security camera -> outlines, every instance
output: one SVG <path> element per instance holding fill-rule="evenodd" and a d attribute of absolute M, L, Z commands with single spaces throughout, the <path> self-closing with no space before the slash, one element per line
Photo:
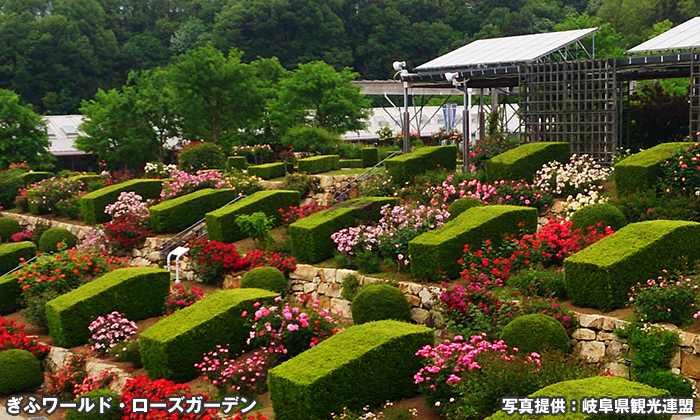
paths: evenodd
<path fill-rule="evenodd" d="M 452 83 L 456 82 L 459 75 L 459 73 L 457 72 L 449 72 L 444 74 L 445 78 L 446 78 L 447 82 Z"/>
<path fill-rule="evenodd" d="M 393 63 L 393 67 L 396 72 L 398 72 L 405 68 L 406 66 L 406 62 L 404 61 L 394 61 Z"/>

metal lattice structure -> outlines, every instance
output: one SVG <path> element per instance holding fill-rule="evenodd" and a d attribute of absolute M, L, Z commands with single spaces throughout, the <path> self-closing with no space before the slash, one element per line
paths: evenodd
<path fill-rule="evenodd" d="M 521 114 L 526 142 L 570 142 L 572 153 L 587 153 L 602 161 L 609 161 L 617 146 L 617 109 L 618 91 L 615 60 L 602 59 L 596 60 L 534 63 L 521 64 L 520 77 Z"/>
<path fill-rule="evenodd" d="M 700 130 L 700 53 L 694 51 L 691 55 L 691 63 L 690 67 L 691 79 L 691 83 L 689 95 L 690 108 L 689 129 L 689 135 L 693 138 Z"/>

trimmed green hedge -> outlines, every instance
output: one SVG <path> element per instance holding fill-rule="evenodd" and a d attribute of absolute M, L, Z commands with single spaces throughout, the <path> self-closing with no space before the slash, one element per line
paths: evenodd
<path fill-rule="evenodd" d="M 532 183 L 534 174 L 545 164 L 551 161 L 558 161 L 564 163 L 568 162 L 570 158 L 570 147 L 569 143 L 563 142 L 542 142 L 525 144 L 498 155 L 490 159 L 485 162 L 485 172 L 487 181 L 492 182 L 502 180 L 518 180 L 522 179 Z"/>
<path fill-rule="evenodd" d="M 411 181 L 415 176 L 440 167 L 452 171 L 456 169 L 457 146 L 434 146 L 432 147 L 423 147 L 415 150 L 415 151 L 388 159 L 385 163 L 386 170 L 393 180 L 398 185 Z"/>
<path fill-rule="evenodd" d="M 635 284 L 657 276 L 662 269 L 674 269 L 678 264 L 679 257 L 684 256 L 691 262 L 700 259 L 700 223 L 683 221 L 655 220 L 631 224 L 571 256 L 564 261 L 567 294 L 575 305 L 606 310 L 621 308 L 627 303 L 629 290 Z"/>
<path fill-rule="evenodd" d="M 339 161 L 340 157 L 337 155 L 322 155 L 320 156 L 316 156 L 300 159 L 297 162 L 297 168 L 298 172 L 313 174 L 328 172 L 335 169 L 339 166 Z"/>
<path fill-rule="evenodd" d="M 285 175 L 285 167 L 284 163 L 269 163 L 267 164 L 249 166 L 247 170 L 250 175 L 257 176 L 265 180 L 282 177 L 286 176 Z"/>
<path fill-rule="evenodd" d="M 226 167 L 228 171 L 237 170 L 245 170 L 247 166 L 247 158 L 244 156 L 229 156 L 227 159 L 227 163 Z"/>
<path fill-rule="evenodd" d="M 297 191 L 283 190 L 270 190 L 266 191 L 258 191 L 244 198 L 229 206 L 215 210 L 206 214 L 206 224 L 209 239 L 227 243 L 231 243 L 245 238 L 246 236 L 237 225 L 235 221 L 238 216 L 242 214 L 252 214 L 256 212 L 263 212 L 268 216 L 274 219 L 275 224 L 279 226 L 281 219 L 280 208 L 287 208 L 300 205 L 300 193 Z"/>
<path fill-rule="evenodd" d="M 465 244 L 469 244 L 472 249 L 480 247 L 485 239 L 490 239 L 497 247 L 502 240 L 504 235 L 517 233 L 522 229 L 533 233 L 537 226 L 537 210 L 533 208 L 517 206 L 490 205 L 481 207 L 473 207 L 465 211 L 439 228 L 424 233 L 409 242 L 409 252 L 411 256 L 411 270 L 416 277 L 433 281 L 440 281 L 444 276 L 450 279 L 458 278 L 461 268 L 457 261 L 462 257 Z"/>
<path fill-rule="evenodd" d="M 251 329 L 245 325 L 247 319 L 241 316 L 245 310 L 252 316 L 255 302 L 271 303 L 278 294 L 260 289 L 232 289 L 221 290 L 190 306 L 177 311 L 146 330 L 140 336 L 140 349 L 143 364 L 152 378 L 161 378 L 181 382 L 189 381 L 202 373 L 192 365 L 202 361 L 204 353 L 215 350 L 216 345 L 230 344 L 230 351 L 234 354 L 248 347 L 246 343 Z"/>
<path fill-rule="evenodd" d="M 83 221 L 90 224 L 104 223 L 110 220 L 110 216 L 104 212 L 105 207 L 110 204 L 116 202 L 121 192 L 134 192 L 143 197 L 143 200 L 159 198 L 162 187 L 162 180 L 156 179 L 135 179 L 119 184 L 112 185 L 89 193 L 82 197 L 80 201 Z"/>
<path fill-rule="evenodd" d="M 364 168 L 363 164 L 362 159 L 341 159 L 339 162 L 339 167 L 342 168 Z"/>
<path fill-rule="evenodd" d="M 345 407 L 357 411 L 366 405 L 376 407 L 388 400 L 395 401 L 412 396 L 418 391 L 412 376 L 422 367 L 421 361 L 415 354 L 420 348 L 434 343 L 433 331 L 429 328 L 391 320 L 385 320 L 350 327 L 316 346 L 270 370 L 268 381 L 271 400 L 276 420 L 314 420 L 329 419 L 332 412 L 339 413 Z"/>
<path fill-rule="evenodd" d="M 572 413 L 569 405 L 572 400 L 579 402 L 576 407 L 580 409 L 580 401 L 584 398 L 601 398 L 605 397 L 613 399 L 617 398 L 658 397 L 669 397 L 668 391 L 657 389 L 641 383 L 628 380 L 620 377 L 604 376 L 597 376 L 589 378 L 559 382 L 548 386 L 533 393 L 529 397 L 563 397 L 566 401 L 568 407 L 565 415 L 521 415 L 516 413 L 509 415 L 501 410 L 485 420 L 586 420 L 590 419 L 627 420 L 639 419 L 639 415 L 631 415 L 625 416 L 617 414 L 599 415 L 584 414 L 579 411 Z M 650 417 L 659 420 L 670 420 L 670 415 Z"/>
<path fill-rule="evenodd" d="M 327 210 L 321 211 L 310 216 L 299 220 L 291 224 L 288 229 L 292 245 L 292 254 L 296 261 L 306 263 L 316 263 L 332 257 L 337 247 L 331 238 L 332 234 L 340 230 L 366 223 L 379 220 L 381 207 L 387 204 L 394 206 L 399 204 L 399 199 L 391 197 L 368 197 L 348 201 L 340 203 Z"/>
<path fill-rule="evenodd" d="M 96 181 L 102 180 L 103 178 L 101 175 L 97 174 L 81 174 L 83 175 L 78 175 L 69 177 L 68 179 L 73 180 L 79 181 L 83 182 L 84 186 L 91 182 Z"/>
<path fill-rule="evenodd" d="M 379 149 L 376 147 L 366 147 L 361 150 L 361 154 L 362 166 L 366 168 L 374 166 L 379 163 Z"/>
<path fill-rule="evenodd" d="M 653 188 L 657 180 L 661 175 L 661 166 L 664 161 L 672 157 L 679 152 L 684 147 L 688 147 L 693 145 L 693 143 L 681 142 L 675 142 L 671 143 L 663 143 L 628 157 L 617 163 L 614 168 L 614 177 L 616 185 L 616 189 L 619 194 L 631 194 L 638 191 L 643 191 Z"/>
<path fill-rule="evenodd" d="M 27 185 L 31 184 L 50 178 L 54 176 L 54 174 L 50 172 L 44 172 L 38 171 L 36 172 L 28 172 L 22 175 L 22 181 Z"/>
<path fill-rule="evenodd" d="M 154 232 L 159 233 L 173 233 L 180 232 L 203 218 L 205 214 L 221 207 L 232 200 L 237 196 L 237 191 L 233 189 L 216 189 L 206 188 L 171 200 L 165 201 L 150 208 L 150 225 Z"/>
<path fill-rule="evenodd" d="M 9 243 L 0 245 L 0 276 L 17 267 L 20 263 L 20 258 L 28 260 L 36 255 L 37 249 L 34 243 L 26 241 L 15 243 Z M 20 308 L 21 289 L 16 277 L 17 276 L 11 275 L 10 276 L 0 277 L 0 316 L 14 312 Z"/>
<path fill-rule="evenodd" d="M 46 303 L 46 314 L 49 332 L 56 345 L 69 348 L 87 343 L 90 336 L 88 326 L 96 318 L 118 310 L 128 319 L 135 321 L 164 314 L 164 302 L 170 288 L 170 273 L 162 269 L 146 267 L 129 267 L 112 271 Z"/>

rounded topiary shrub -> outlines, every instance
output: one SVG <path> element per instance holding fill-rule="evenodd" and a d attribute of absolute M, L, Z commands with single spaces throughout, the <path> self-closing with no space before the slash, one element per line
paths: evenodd
<path fill-rule="evenodd" d="M 383 283 L 375 283 L 363 287 L 354 299 L 351 306 L 353 322 L 357 325 L 373 321 L 392 319 L 407 322 L 411 319 L 410 314 L 411 308 L 409 303 L 403 293 L 396 287 Z"/>
<path fill-rule="evenodd" d="M 500 338 L 509 346 L 518 348 L 521 353 L 528 354 L 534 352 L 541 353 L 544 349 L 555 350 L 559 350 L 565 353 L 569 353 L 569 337 L 564 327 L 555 318 L 542 314 L 531 314 L 518 317 L 513 320 L 503 328 Z"/>
<path fill-rule="evenodd" d="M 71 409 L 67 410 L 65 416 L 65 420 L 121 420 L 123 413 L 118 407 L 119 401 L 119 395 L 111 390 L 105 389 L 97 389 L 84 394 L 80 397 L 88 397 L 97 406 L 91 412 L 78 412 L 77 410 Z M 100 396 L 106 402 L 111 396 L 110 409 L 102 414 L 100 414 L 98 409 Z"/>
<path fill-rule="evenodd" d="M 20 224 L 15 220 L 11 218 L 7 217 L 0 217 L 0 242 L 8 242 L 11 238 L 12 235 L 18 233 L 22 231 Z"/>
<path fill-rule="evenodd" d="M 190 173 L 195 173 L 199 170 L 216 169 L 224 169 L 226 165 L 226 156 L 221 147 L 213 143 L 204 142 L 198 143 L 191 143 L 185 146 L 180 152 L 178 156 L 178 160 L 179 168 L 184 171 Z"/>
<path fill-rule="evenodd" d="M 77 241 L 76 237 L 69 231 L 63 228 L 50 228 L 41 235 L 39 242 L 39 251 L 44 252 L 57 252 L 58 250 L 57 244 L 60 243 L 66 246 L 67 249 L 74 247 Z"/>
<path fill-rule="evenodd" d="M 0 353 L 0 394 L 10 394 L 20 392 L 30 392 L 35 390 L 42 384 L 44 377 L 40 362 L 29 351 L 17 349 L 13 349 L 4 351 Z"/>
<path fill-rule="evenodd" d="M 278 269 L 274 267 L 257 267 L 247 272 L 242 278 L 240 285 L 241 288 L 257 288 L 272 291 L 283 295 L 286 294 L 288 287 L 288 282 L 284 274 Z"/>
<path fill-rule="evenodd" d="M 621 210 L 611 204 L 605 203 L 595 204 L 583 207 L 573 213 L 571 220 L 575 229 L 580 228 L 585 231 L 591 226 L 595 226 L 600 222 L 602 227 L 609 226 L 616 231 L 623 227 L 627 224 L 627 220 Z"/>
<path fill-rule="evenodd" d="M 450 204 L 447 210 L 450 214 L 448 221 L 453 219 L 468 209 L 473 207 L 486 205 L 482 200 L 472 197 L 464 197 L 457 200 Z"/>

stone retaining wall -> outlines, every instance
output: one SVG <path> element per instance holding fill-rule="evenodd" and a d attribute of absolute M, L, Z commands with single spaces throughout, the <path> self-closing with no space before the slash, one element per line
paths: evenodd
<path fill-rule="evenodd" d="M 15 219 L 26 229 L 32 231 L 34 230 L 38 222 L 41 222 L 47 224 L 51 227 L 56 227 L 63 228 L 68 230 L 79 239 L 81 239 L 94 228 L 93 227 L 55 221 L 56 220 L 47 219 L 40 216 L 25 214 L 20 214 L 9 212 L 0 212 L 1 216 Z"/>

